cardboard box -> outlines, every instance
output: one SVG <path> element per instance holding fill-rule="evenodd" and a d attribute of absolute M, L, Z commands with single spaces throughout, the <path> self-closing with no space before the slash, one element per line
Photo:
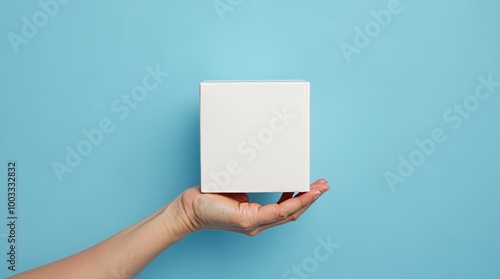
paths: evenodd
<path fill-rule="evenodd" d="M 309 82 L 305 81 L 205 81 L 200 84 L 201 188 L 203 192 L 227 193 L 232 192 L 284 192 L 309 191 L 310 173 L 310 149 Z"/>

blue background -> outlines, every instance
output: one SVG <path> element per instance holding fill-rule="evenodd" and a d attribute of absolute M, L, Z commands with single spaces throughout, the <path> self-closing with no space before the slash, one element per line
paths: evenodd
<path fill-rule="evenodd" d="M 254 238 L 223 232 L 197 232 L 163 253 L 140 274 L 139 278 L 279 278 L 294 265 L 302 265 L 318 245 L 317 238 L 330 238 L 341 245 L 311 273 L 309 278 L 418 278 L 435 279 L 500 278 L 500 144 L 500 86 L 455 130 L 442 114 L 474 93 L 480 75 L 500 81 L 500 1 L 401 1 L 402 11 L 348 62 L 339 46 L 342 41 L 354 45 L 355 27 L 362 28 L 374 18 L 369 12 L 387 8 L 388 0 L 244 1 L 219 16 L 211 1 L 70 1 L 16 53 L 6 34 L 21 34 L 22 17 L 30 18 L 41 9 L 37 1 L 0 1 L 0 163 L 0 177 L 6 177 L 6 160 L 18 160 L 18 271 L 23 271 L 85 249 L 152 213 L 190 186 L 199 183 L 198 82 L 210 79 L 305 79 L 311 81 L 311 179 L 326 177 L 333 188 L 296 222 L 270 230 Z M 64 163 L 67 145 L 74 147 L 83 139 L 82 129 L 95 129 L 102 118 L 112 119 L 115 129 L 60 183 L 50 165 L 55 161 Z M 443 128 L 448 138 L 392 192 L 383 174 L 387 171 L 397 173 L 400 155 L 406 158 L 416 148 L 415 139 L 429 138 L 434 128 Z M 124 121 L 109 109 L 112 102 L 141 83 L 148 66 L 171 73 Z M 0 276 L 12 275 L 6 264 L 5 224 L 0 229 Z M 6 219 L 6 185 L 2 182 L 0 215 L 2 225 Z M 251 196 L 260 201 L 273 201 L 277 194 Z"/>

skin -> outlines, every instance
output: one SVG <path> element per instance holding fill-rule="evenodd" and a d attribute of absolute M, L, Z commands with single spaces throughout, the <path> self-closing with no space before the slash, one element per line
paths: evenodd
<path fill-rule="evenodd" d="M 116 234 L 100 243 L 81 252 L 60 260 L 11 277 L 16 279 L 35 278 L 68 279 L 91 278 L 95 279 L 104 278 L 133 278 L 148 264 L 163 251 L 189 234 L 201 230 L 218 230 L 231 231 L 253 236 L 269 228 L 297 220 L 319 196 L 329 190 L 326 180 L 320 179 L 312 184 L 309 192 L 299 193 L 294 197 L 294 193 L 283 193 L 279 201 L 275 204 L 266 205 L 250 202 L 246 193 L 217 194 L 202 194 L 199 186 L 187 189 L 173 201 L 143 220 Z"/>

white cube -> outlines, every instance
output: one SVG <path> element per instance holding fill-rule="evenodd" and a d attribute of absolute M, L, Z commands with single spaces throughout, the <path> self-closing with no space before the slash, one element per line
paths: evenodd
<path fill-rule="evenodd" d="M 207 193 L 254 192 L 298 192 L 309 191 L 310 173 L 310 135 L 309 96 L 310 86 L 308 81 L 204 81 L 200 86 L 201 191 Z"/>

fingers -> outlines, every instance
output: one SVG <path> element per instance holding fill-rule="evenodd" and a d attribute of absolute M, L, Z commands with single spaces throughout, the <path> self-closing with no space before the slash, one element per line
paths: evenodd
<path fill-rule="evenodd" d="M 317 184 L 327 184 L 327 180 L 323 178 L 321 178 L 319 179 L 312 184 L 312 185 Z"/>
<path fill-rule="evenodd" d="M 277 203 L 279 204 L 293 197 L 294 195 L 294 193 L 290 192 L 284 192 L 281 197 Z M 324 179 L 318 179 L 318 180 L 314 182 L 311 186 L 311 189 L 317 186 L 318 185 L 327 184 L 327 181 Z M 300 196 L 300 195 L 305 193 L 307 192 L 302 192 L 300 193 L 299 193 L 295 196 Z"/>
<path fill-rule="evenodd" d="M 324 182 L 327 182 L 323 180 L 319 180 L 312 184 L 309 192 L 300 193 L 295 197 L 287 199 L 278 204 L 273 204 L 259 207 L 257 212 L 256 225 L 260 225 L 272 223 L 279 221 L 284 220 L 293 214 L 301 209 L 305 209 L 317 199 L 320 195 L 329 190 L 329 186 Z M 280 200 L 289 195 L 284 194 Z"/>
<path fill-rule="evenodd" d="M 287 223 L 291 221 L 297 221 L 301 214 L 302 214 L 306 211 L 319 196 L 316 196 L 318 191 L 321 195 L 322 194 L 329 190 L 329 186 L 326 184 L 326 180 L 321 179 L 312 184 L 309 192 L 302 192 L 296 195 L 297 196 L 291 199 L 298 199 L 302 196 L 307 195 L 314 193 L 313 199 L 298 209 L 294 212 L 290 214 L 286 217 L 281 219 L 276 219 L 272 222 L 262 223 L 249 232 L 246 233 L 249 235 L 256 235 L 262 231 L 272 227 L 281 225 Z"/>
<path fill-rule="evenodd" d="M 277 204 L 279 204 L 293 197 L 294 196 L 294 192 L 285 192 L 285 194 L 284 192 L 278 201 Z"/>
<path fill-rule="evenodd" d="M 328 185 L 328 182 L 324 179 L 318 179 L 318 180 L 311 184 L 311 186 L 309 192 L 315 189 L 319 186 L 326 185 Z M 308 192 L 301 192 L 296 195 L 297 196 L 299 196 L 306 193 Z"/>
<path fill-rule="evenodd" d="M 288 223 L 288 222 L 293 221 L 297 221 L 302 214 L 303 213 L 312 205 L 312 203 L 307 206 L 300 209 L 292 214 L 286 218 L 282 220 L 275 222 L 262 225 L 256 228 L 253 232 L 256 234 L 273 227 Z"/>
<path fill-rule="evenodd" d="M 250 235 L 255 235 L 266 229 L 293 221 L 298 219 L 300 215 L 304 213 L 319 196 L 329 190 L 326 180 L 320 178 L 310 186 L 310 191 L 299 193 L 294 197 L 294 193 L 291 192 L 283 193 L 277 204 L 272 204 L 263 206 L 256 203 L 249 203 L 247 195 L 242 193 L 220 194 L 213 196 L 221 196 L 231 199 L 235 204 L 228 207 L 221 207 L 225 211 L 229 208 L 235 214 L 222 214 L 229 218 L 226 220 L 219 220 L 217 224 L 213 224 L 212 228 L 232 231 Z"/>

